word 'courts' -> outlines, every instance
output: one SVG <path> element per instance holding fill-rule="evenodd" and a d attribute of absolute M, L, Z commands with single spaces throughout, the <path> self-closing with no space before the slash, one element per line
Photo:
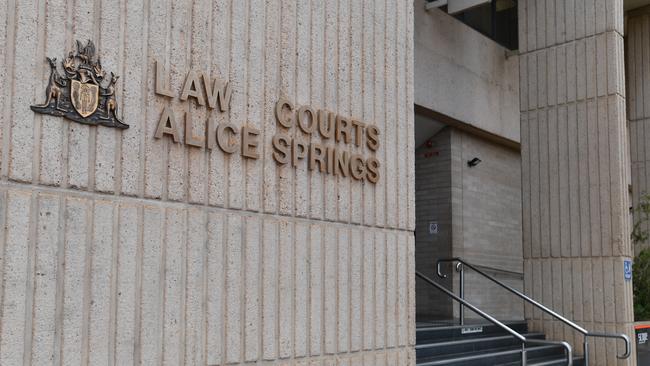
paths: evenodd
<path fill-rule="evenodd" d="M 379 129 L 374 125 L 365 123 L 356 119 L 344 116 L 322 109 L 316 109 L 310 106 L 302 106 L 296 107 L 286 99 L 280 99 L 276 104 L 275 112 L 277 122 L 284 130 L 277 133 L 273 138 L 273 158 L 280 164 L 290 164 L 295 167 L 303 160 L 307 160 L 310 171 L 317 169 L 323 173 L 332 174 L 346 177 L 350 176 L 356 180 L 367 180 L 372 183 L 377 183 L 380 177 L 379 170 L 380 164 L 374 155 L 366 158 L 360 153 L 362 149 L 367 148 L 374 154 L 379 148 Z M 309 137 L 318 133 L 322 139 L 322 143 L 304 141 L 300 135 Z M 296 126 L 303 133 L 292 136 L 288 131 Z M 354 146 L 354 151 L 347 150 L 340 145 Z"/>

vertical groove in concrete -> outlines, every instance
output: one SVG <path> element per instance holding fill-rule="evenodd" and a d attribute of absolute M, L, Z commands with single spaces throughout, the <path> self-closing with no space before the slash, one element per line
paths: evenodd
<path fill-rule="evenodd" d="M 537 299 L 574 319 L 591 331 L 612 331 L 630 333 L 633 320 L 631 282 L 623 280 L 623 260 L 630 259 L 632 252 L 629 236 L 630 222 L 627 186 L 629 158 L 627 154 L 625 101 L 622 40 L 623 3 L 616 0 L 576 0 L 561 2 L 529 0 L 520 6 L 520 83 L 522 124 L 523 194 L 525 285 Z M 567 333 L 563 326 L 527 306 L 526 315 L 533 327 L 548 331 L 552 339 L 564 339 Z M 593 343 L 592 354 L 598 364 L 610 364 L 605 349 L 622 349 L 609 340 Z M 639 140 L 632 138 L 632 162 L 638 155 Z M 631 21 L 628 45 L 635 36 L 635 24 Z M 576 335 L 574 347 L 581 353 L 581 337 Z M 630 116 L 634 113 L 634 96 L 630 96 Z M 636 86 L 641 78 L 629 79 L 629 86 Z M 617 364 L 633 365 L 635 361 L 627 360 Z M 637 47 L 628 54 L 628 65 L 631 55 L 636 55 Z M 639 175 L 633 166 L 633 176 L 638 179 Z M 631 131 L 638 131 L 637 126 L 631 124 Z"/>

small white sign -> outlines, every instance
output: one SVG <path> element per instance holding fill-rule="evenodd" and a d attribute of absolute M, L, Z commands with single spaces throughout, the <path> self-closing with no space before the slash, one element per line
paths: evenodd
<path fill-rule="evenodd" d="M 483 331 L 483 327 L 481 326 L 477 327 L 471 327 L 461 328 L 461 334 L 467 334 L 482 333 Z"/>
<path fill-rule="evenodd" d="M 439 227 L 437 222 L 430 222 L 429 225 L 429 234 L 438 234 L 439 230 Z"/>

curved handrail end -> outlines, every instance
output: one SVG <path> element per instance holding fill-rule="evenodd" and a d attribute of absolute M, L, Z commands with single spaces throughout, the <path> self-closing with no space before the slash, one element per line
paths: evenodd
<path fill-rule="evenodd" d="M 460 263 L 463 259 L 456 257 L 452 258 L 448 258 L 438 259 L 436 262 L 437 271 L 437 275 L 441 278 L 445 278 L 449 277 L 447 275 L 442 273 L 441 266 L 442 263 L 452 263 L 457 261 Z"/>
<path fill-rule="evenodd" d="M 589 333 L 584 336 L 590 337 L 605 338 L 617 338 L 623 340 L 625 345 L 625 352 L 622 356 L 617 354 L 617 359 L 627 359 L 631 354 L 631 342 L 629 338 L 626 334 L 619 334 L 597 333 Z"/>
<path fill-rule="evenodd" d="M 558 342 L 565 348 L 567 359 L 567 364 L 568 366 L 572 366 L 573 364 L 573 353 L 571 345 L 568 342 L 564 341 L 560 341 L 562 342 Z"/>

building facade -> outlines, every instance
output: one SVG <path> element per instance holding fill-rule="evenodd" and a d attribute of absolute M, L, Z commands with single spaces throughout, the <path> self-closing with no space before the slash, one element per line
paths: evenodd
<path fill-rule="evenodd" d="M 392 0 L 363 1 L 203 0 L 186 1 L 162 0 L 8 0 L 0 6 L 0 144 L 0 365 L 233 365 L 416 365 L 416 325 L 457 319 L 460 311 L 452 300 L 415 279 L 415 270 L 434 277 L 438 258 L 462 257 L 593 331 L 634 334 L 632 282 L 623 275 L 635 252 L 630 239 L 632 208 L 648 190 L 646 126 L 650 116 L 650 7 L 646 1 L 594 0 L 473 0 L 459 10 L 460 1 Z M 468 272 L 466 298 L 501 320 L 527 320 L 530 329 L 570 343 L 581 355 L 583 338 L 555 321 Z M 590 365 L 636 365 L 636 359 L 616 360 L 622 343 L 594 339 Z M 459 293 L 457 273 L 439 281 Z M 490 25 L 480 13 L 492 6 Z"/>
<path fill-rule="evenodd" d="M 327 365 L 339 363 L 377 365 L 412 364 L 414 339 L 413 230 L 414 224 L 413 151 L 413 3 L 405 1 L 355 2 L 223 1 L 88 1 L 10 1 L 0 5 L 0 58 L 6 87 L 0 93 L 2 157 L 0 192 L 1 303 L 0 364 L 65 365 L 182 365 L 217 365 L 241 363 Z M 30 110 L 30 106 L 49 101 L 51 71 L 45 57 L 56 58 L 59 74 L 71 51 L 89 59 L 85 40 L 92 40 L 104 70 L 122 76 L 116 84 L 117 114 L 129 129 L 86 125 Z M 378 182 L 346 175 L 310 169 L 306 157 L 294 164 L 279 164 L 274 158 L 274 136 L 279 135 L 358 156 L 379 160 Z M 332 112 L 342 121 L 357 121 L 378 129 L 377 151 L 328 136 L 305 133 L 287 113 L 301 106 Z M 220 88 L 225 104 L 213 108 L 209 100 L 212 86 Z M 250 155 L 239 151 L 244 134 L 250 138 Z M 276 106 L 281 99 L 290 102 L 281 109 L 281 118 L 276 117 Z M 210 144 L 217 128 L 226 140 Z"/>

